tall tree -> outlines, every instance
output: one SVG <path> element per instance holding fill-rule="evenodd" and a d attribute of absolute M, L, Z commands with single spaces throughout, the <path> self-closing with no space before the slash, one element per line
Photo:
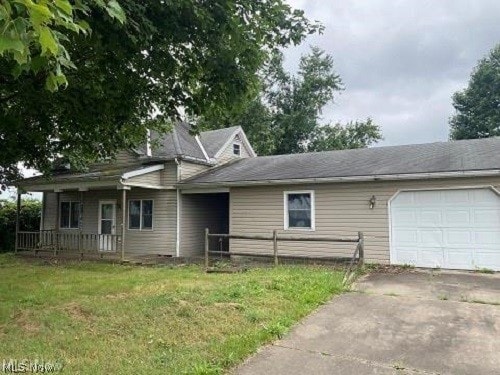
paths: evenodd
<path fill-rule="evenodd" d="M 190 115 L 220 114 L 224 108 L 241 106 L 258 87 L 257 73 L 273 50 L 301 41 L 307 34 L 321 30 L 320 26 L 307 20 L 302 11 L 293 9 L 282 0 L 213 0 L 209 1 L 189 0 L 154 0 L 146 2 L 131 0 L 119 0 L 125 23 L 109 12 L 110 1 L 96 0 L 92 3 L 103 3 L 105 7 L 89 6 L 84 21 L 88 23 L 91 33 L 65 32 L 63 25 L 51 24 L 74 67 L 64 70 L 67 87 L 50 87 L 52 91 L 47 90 L 47 78 L 52 72 L 51 68 L 38 70 L 33 67 L 33 60 L 41 54 L 42 44 L 30 44 L 32 68 L 15 70 L 20 65 L 14 55 L 5 52 L 0 59 L 0 184 L 17 175 L 17 163 L 23 161 L 27 166 L 48 171 L 53 158 L 60 155 L 67 157 L 74 166 L 83 166 L 100 158 L 111 156 L 118 150 L 136 145 L 143 140 L 147 127 L 162 131 L 168 131 L 167 119 L 178 119 L 180 108 Z M 48 1 L 33 1 L 37 4 L 53 3 Z M 81 22 L 77 11 L 74 21 Z M 80 0 L 73 4 L 91 3 Z"/>
<path fill-rule="evenodd" d="M 351 122 L 345 125 L 339 124 L 333 125 L 321 123 L 321 112 L 325 105 L 333 101 L 335 93 L 343 89 L 342 81 L 334 69 L 333 58 L 317 47 L 312 47 L 310 53 L 301 57 L 297 75 L 286 72 L 283 66 L 283 55 L 277 52 L 261 73 L 261 91 L 241 112 L 239 108 L 226 111 L 222 116 L 211 117 L 203 116 L 199 121 L 201 127 L 212 128 L 223 126 L 241 125 L 244 129 L 259 155 L 281 154 L 351 148 L 367 147 L 382 138 L 380 129 L 372 120 Z"/>
<path fill-rule="evenodd" d="M 348 149 L 365 148 L 375 143 L 382 138 L 380 127 L 373 123 L 372 119 L 369 118 L 365 121 L 351 121 L 344 125 L 338 123 L 334 125 L 327 125 L 318 127 L 314 133 L 307 148 L 308 151 L 323 151 Z"/>
<path fill-rule="evenodd" d="M 492 49 L 489 55 L 480 61 L 473 71 L 467 88 L 461 91 L 457 92 L 453 95 L 453 105 L 457 113 L 450 118 L 450 125 L 451 129 L 450 136 L 453 139 L 464 139 L 483 138 L 496 136 L 500 136 L 500 43 Z"/>

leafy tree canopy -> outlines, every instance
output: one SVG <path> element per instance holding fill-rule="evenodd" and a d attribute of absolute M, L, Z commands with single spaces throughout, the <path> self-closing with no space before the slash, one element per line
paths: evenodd
<path fill-rule="evenodd" d="M 261 73 L 261 91 L 243 109 L 237 108 L 225 112 L 220 116 L 211 117 L 206 115 L 198 120 L 201 128 L 216 128 L 222 126 L 241 125 L 259 155 L 267 155 L 366 147 L 383 138 L 380 129 L 371 119 L 335 125 L 321 123 L 321 112 L 325 105 L 333 101 L 335 93 L 343 90 L 342 81 L 334 69 L 333 58 L 317 47 L 312 47 L 310 53 L 301 57 L 297 75 L 289 74 L 283 67 L 283 53 L 276 53 Z"/>
<path fill-rule="evenodd" d="M 14 79 L 23 72 L 44 73 L 46 88 L 54 92 L 59 86 L 68 84 L 63 69 L 75 69 L 76 67 L 72 62 L 64 43 L 69 41 L 67 33 L 86 34 L 91 31 L 88 22 L 85 20 L 92 8 L 103 10 L 112 18 L 116 18 L 119 22 L 123 23 L 125 19 L 124 12 L 116 0 L 77 0 L 73 4 L 66 0 L 48 0 L 44 1 L 20 0 L 8 0 L 0 2 L 0 56 L 12 61 L 12 68 L 11 73 Z"/>
<path fill-rule="evenodd" d="M 451 131 L 450 135 L 452 139 L 466 139 L 483 138 L 496 136 L 500 136 L 500 43 L 490 53 L 488 57 L 482 59 L 473 71 L 467 88 L 462 91 L 456 92 L 453 96 L 453 105 L 456 111 L 455 115 L 451 117 L 450 122 Z"/>
<path fill-rule="evenodd" d="M 301 42 L 306 35 L 321 30 L 320 26 L 307 20 L 302 11 L 293 9 L 282 0 L 153 0 L 146 2 L 130 0 L 80 0 L 68 3 L 63 0 L 8 0 L 0 3 L 1 10 L 12 22 L 23 23 L 19 36 L 12 30 L 7 33 L 1 31 L 0 82 L 0 184 L 18 176 L 18 161 L 45 172 L 50 169 L 51 160 L 60 155 L 67 157 L 73 166 L 83 166 L 98 159 L 113 155 L 117 150 L 134 147 L 143 140 L 147 128 L 168 131 L 168 119 L 178 119 L 180 109 L 191 115 L 220 115 L 225 108 L 240 108 L 257 89 L 259 81 L 257 73 L 274 49 Z"/>

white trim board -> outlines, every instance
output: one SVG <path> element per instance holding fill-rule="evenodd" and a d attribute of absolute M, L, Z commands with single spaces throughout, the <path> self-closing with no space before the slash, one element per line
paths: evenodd
<path fill-rule="evenodd" d="M 196 134 L 195 139 L 202 152 L 204 156 L 208 163 L 209 161 L 210 163 L 210 159 L 199 137 L 199 135 L 197 135 Z"/>
<path fill-rule="evenodd" d="M 135 170 L 128 172 L 122 174 L 121 178 L 125 180 L 134 177 L 150 173 L 156 171 L 162 170 L 165 168 L 164 164 L 156 164 L 158 165 L 154 165 L 147 167 Z"/>
<path fill-rule="evenodd" d="M 283 192 L 283 198 L 284 206 L 283 204 L 284 220 L 284 224 L 283 228 L 287 231 L 311 231 L 311 232 L 315 231 L 315 190 L 287 190 Z M 311 200 L 311 228 L 301 227 L 289 227 L 288 196 L 291 194 L 310 194 Z"/>

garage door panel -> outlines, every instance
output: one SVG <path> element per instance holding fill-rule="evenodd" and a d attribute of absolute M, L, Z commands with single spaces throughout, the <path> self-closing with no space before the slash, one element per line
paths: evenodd
<path fill-rule="evenodd" d="M 478 245 L 492 245 L 497 247 L 500 248 L 500 232 L 496 231 L 478 231 L 474 233 L 475 237 L 475 238 L 474 242 Z"/>
<path fill-rule="evenodd" d="M 444 191 L 443 193 L 444 202 L 449 203 L 456 203 L 461 204 L 465 202 L 469 202 L 471 198 L 470 193 L 468 190 L 455 190 L 451 191 Z"/>
<path fill-rule="evenodd" d="M 414 196 L 414 199 L 415 203 L 420 204 L 439 204 L 442 198 L 441 197 L 441 192 L 439 191 L 420 191 L 418 192 L 413 192 Z"/>
<path fill-rule="evenodd" d="M 415 248 L 416 247 L 411 248 L 399 247 L 396 250 L 397 258 L 397 262 L 400 264 L 417 265 L 418 263 L 418 253 Z"/>
<path fill-rule="evenodd" d="M 500 197 L 490 189 L 484 188 L 402 192 L 397 195 L 390 204 L 391 230 L 391 257 L 393 263 L 401 264 L 406 263 L 424 267 L 436 267 L 462 269 L 489 268 L 500 271 Z"/>
<path fill-rule="evenodd" d="M 488 227 L 500 227 L 500 209 L 489 209 L 483 208 L 485 209 L 474 209 L 474 221 L 477 226 Z"/>
<path fill-rule="evenodd" d="M 470 247 L 473 242 L 473 233 L 466 231 L 449 230 L 445 232 L 446 240 L 446 244 L 455 246 L 459 245 L 471 248 Z"/>
<path fill-rule="evenodd" d="M 419 263 L 426 267 L 431 267 L 433 268 L 438 267 L 442 267 L 444 263 L 444 256 L 442 248 L 421 248 L 420 251 Z"/>
<path fill-rule="evenodd" d="M 441 247 L 443 244 L 443 234 L 440 230 L 422 229 L 418 231 L 419 233 L 419 244 L 423 247 Z"/>
<path fill-rule="evenodd" d="M 419 212 L 419 224 L 421 225 L 434 226 L 438 226 L 442 224 L 442 215 L 441 211 L 437 210 L 421 209 Z"/>
<path fill-rule="evenodd" d="M 462 209 L 454 209 L 444 208 L 444 225 L 448 227 L 470 227 L 472 223 L 471 222 L 471 217 L 469 209 L 464 210 Z"/>
<path fill-rule="evenodd" d="M 399 209 L 399 210 L 395 212 L 395 216 L 394 219 L 397 227 L 414 227 L 417 223 L 417 216 L 416 212 L 412 209 Z"/>
<path fill-rule="evenodd" d="M 469 269 L 473 268 L 473 263 L 474 265 L 473 259 L 474 259 L 473 255 L 473 251 L 469 248 L 464 249 L 456 248 L 447 248 L 446 255 L 446 260 L 445 264 L 446 264 L 448 268 L 461 269 Z"/>
<path fill-rule="evenodd" d="M 417 230 L 411 230 L 399 229 L 395 235 L 395 239 L 397 243 L 402 245 L 406 244 L 413 247 L 418 240 L 418 234 Z"/>
<path fill-rule="evenodd" d="M 470 191 L 470 193 L 472 197 L 472 201 L 477 205 L 482 205 L 487 204 L 485 205 L 490 205 L 492 201 L 492 194 L 495 194 L 489 189 L 475 189 Z"/>
<path fill-rule="evenodd" d="M 475 268 L 485 268 L 497 271 L 500 271 L 500 257 L 498 251 L 492 251 L 480 250 L 476 251 L 475 258 Z"/>

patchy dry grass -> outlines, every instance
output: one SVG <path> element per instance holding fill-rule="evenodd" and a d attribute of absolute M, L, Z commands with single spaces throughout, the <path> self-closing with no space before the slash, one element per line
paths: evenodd
<path fill-rule="evenodd" d="M 273 269 L 255 269 L 236 274 L 206 274 L 197 266 L 170 268 L 148 268 L 92 263 L 77 263 L 68 265 L 50 266 L 27 264 L 8 255 L 0 255 L 0 358 L 24 358 L 62 361 L 64 373 L 79 374 L 112 373 L 164 373 L 217 374 L 238 363 L 263 344 L 282 336 L 291 325 L 341 290 L 342 274 L 327 268 L 298 266 L 280 267 Z"/>

